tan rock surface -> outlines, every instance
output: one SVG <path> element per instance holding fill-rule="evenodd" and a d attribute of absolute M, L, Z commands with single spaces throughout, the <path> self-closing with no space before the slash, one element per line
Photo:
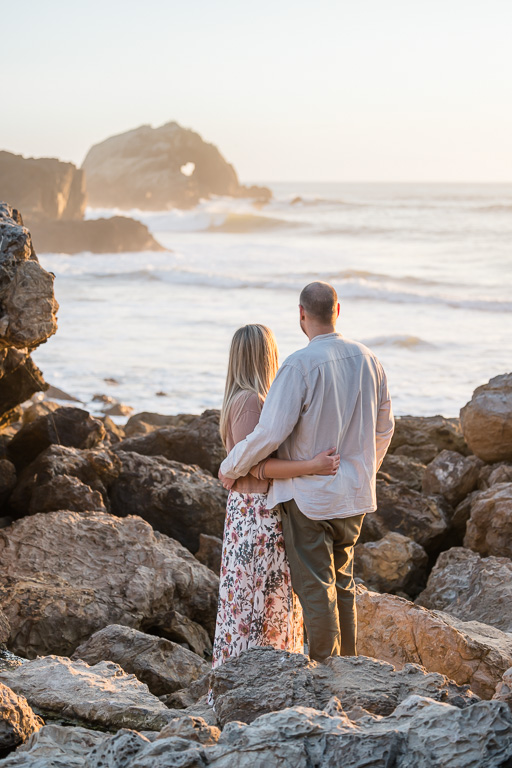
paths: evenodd
<path fill-rule="evenodd" d="M 508 558 L 487 557 L 483 558 L 471 550 L 459 546 L 441 553 L 429 577 L 426 588 L 417 598 L 416 603 L 432 610 L 442 610 L 464 621 L 476 621 L 483 622 L 506 632 L 512 632 L 512 561 Z"/>
<path fill-rule="evenodd" d="M 460 416 L 464 436 L 471 450 L 479 457 L 489 463 L 501 461 L 512 461 L 512 372 L 493 377 L 488 383 L 477 388 L 474 392 L 470 401 L 461 409 Z"/>
<path fill-rule="evenodd" d="M 234 721 L 251 722 L 262 714 L 295 706 L 307 706 L 323 710 L 335 695 L 345 710 L 360 706 L 372 713 L 382 715 L 390 714 L 400 702 L 412 694 L 422 695 L 463 707 L 474 703 L 478 698 L 441 674 L 429 674 L 419 666 L 411 666 L 397 671 L 391 664 L 365 657 L 332 657 L 322 665 L 301 654 L 294 654 L 269 648 L 253 648 L 238 657 L 232 658 L 215 669 L 212 674 L 211 683 L 215 704 L 215 711 L 221 725 Z"/>
<path fill-rule="evenodd" d="M 141 730 L 160 730 L 173 717 L 172 712 L 133 675 L 127 675 L 118 665 L 111 662 L 101 662 L 91 666 L 78 660 L 72 661 L 68 658 L 51 655 L 31 660 L 13 670 L 0 670 L 0 681 L 25 697 L 32 707 L 45 714 L 67 719 L 83 724 L 114 729 L 126 727 Z"/>
<path fill-rule="evenodd" d="M 132 516 L 122 519 L 106 513 L 61 511 L 28 516 L 0 531 L 0 600 L 11 627 L 9 649 L 30 658 L 38 654 L 56 653 L 69 655 L 95 631 L 114 622 L 139 629 L 155 628 L 172 639 L 172 632 L 167 633 L 176 612 L 202 624 L 212 633 L 216 617 L 218 578 L 177 542 L 152 530 L 151 526 L 139 517 Z"/>
<path fill-rule="evenodd" d="M 43 720 L 34 713 L 23 696 L 19 696 L 12 690 L 1 682 L 0 684 L 0 750 L 12 747 L 26 741 L 31 734 L 39 730 L 43 725 Z"/>
<path fill-rule="evenodd" d="M 357 544 L 354 551 L 354 574 L 361 579 L 367 586 L 380 592 L 395 592 L 400 591 L 409 594 L 417 594 L 427 580 L 426 572 L 428 557 L 424 549 L 418 544 L 407 537 L 395 532 L 391 532 L 378 541 Z"/>
<path fill-rule="evenodd" d="M 201 657 L 177 644 L 163 638 L 149 635 L 128 627 L 112 624 L 96 632 L 76 649 L 72 657 L 93 664 L 103 661 L 112 661 L 120 665 L 125 672 L 136 675 L 139 680 L 147 685 L 150 691 L 156 696 L 161 696 L 188 686 L 195 680 L 210 671 L 211 666 Z"/>
<path fill-rule="evenodd" d="M 420 492 L 422 491 L 422 481 L 423 475 L 426 465 L 417 459 L 406 455 L 396 454 L 392 454 L 388 452 L 385 457 L 377 476 L 390 481 L 401 482 L 410 489 Z"/>
<path fill-rule="evenodd" d="M 482 554 L 506 557 L 512 558 L 512 483 L 498 483 L 487 490 L 476 494 L 472 497 L 470 517 L 467 523 L 464 541 L 464 546 Z"/>
<path fill-rule="evenodd" d="M 422 484 L 422 489 L 425 494 L 430 495 L 440 494 L 454 507 L 470 493 L 477 488 L 480 469 L 484 463 L 475 456 L 464 456 L 454 451 L 443 450 L 433 461 L 429 463 L 424 472 Z"/>
<path fill-rule="evenodd" d="M 402 416 L 396 419 L 395 430 L 389 450 L 389 454 L 402 455 L 416 459 L 425 464 L 433 460 L 438 453 L 445 449 L 458 452 L 465 455 L 469 452 L 463 436 L 459 418 L 452 418 L 448 419 L 441 416 L 424 417 Z"/>
<path fill-rule="evenodd" d="M 467 684 L 478 695 L 484 698 L 491 698 L 502 675 L 512 664 L 512 635 L 479 622 L 464 622 L 446 613 L 428 610 L 397 596 L 374 593 L 358 587 L 357 602 L 358 624 L 358 652 L 390 662 L 399 668 L 408 663 L 421 664 L 428 671 L 442 674 L 462 685 Z"/>
<path fill-rule="evenodd" d="M 508 705 L 512 711 L 512 667 L 505 671 L 502 679 L 498 684 L 493 699 L 504 702 Z"/>

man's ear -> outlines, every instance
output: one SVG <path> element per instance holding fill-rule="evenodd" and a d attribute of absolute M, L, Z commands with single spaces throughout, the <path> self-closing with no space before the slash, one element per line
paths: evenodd
<path fill-rule="evenodd" d="M 299 306 L 299 310 L 300 320 L 304 320 L 305 319 L 305 315 L 303 306 L 300 303 Z"/>
<path fill-rule="evenodd" d="M 340 303 L 337 303 L 337 318 L 339 318 L 340 312 Z"/>

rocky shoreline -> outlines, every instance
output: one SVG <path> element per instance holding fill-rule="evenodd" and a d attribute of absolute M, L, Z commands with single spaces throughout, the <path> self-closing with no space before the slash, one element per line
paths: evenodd
<path fill-rule="evenodd" d="M 2 303 L 0 390 L 0 661 L 0 757 L 7 768 L 127 768 L 285 766 L 479 767 L 507 768 L 512 762 L 512 373 L 505 374 L 478 388 L 458 418 L 404 416 L 398 419 L 391 447 L 377 478 L 378 510 L 366 517 L 355 555 L 360 656 L 331 658 L 321 665 L 304 656 L 258 647 L 210 672 L 226 494 L 215 475 L 224 455 L 218 432 L 218 411 L 170 416 L 146 413 L 132 415 L 123 425 L 37 393 L 47 387 L 40 374 L 30 390 L 16 388 L 32 349 L 56 331 L 53 291 L 31 248 L 29 233 L 11 214 L 2 223 L 0 299 Z M 215 712 L 205 702 L 209 686 L 215 696 Z M 19 280 L 28 268 L 34 272 L 36 283 Z M 28 297 L 27 284 L 45 289 Z"/>

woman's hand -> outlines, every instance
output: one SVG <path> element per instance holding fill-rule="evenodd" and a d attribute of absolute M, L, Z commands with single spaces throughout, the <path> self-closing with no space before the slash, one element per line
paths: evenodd
<path fill-rule="evenodd" d="M 227 490 L 231 490 L 231 489 L 235 482 L 235 480 L 227 477 L 222 473 L 220 469 L 219 468 L 218 477 L 226 491 Z"/>
<path fill-rule="evenodd" d="M 335 454 L 336 448 L 332 448 L 318 454 L 311 460 L 312 464 L 312 469 L 311 474 L 326 475 L 336 475 L 340 464 L 340 455 L 336 453 Z"/>

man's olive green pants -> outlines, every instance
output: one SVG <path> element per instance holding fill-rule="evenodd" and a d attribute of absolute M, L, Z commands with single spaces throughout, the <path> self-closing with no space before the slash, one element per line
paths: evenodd
<path fill-rule="evenodd" d="M 353 549 L 361 530 L 364 514 L 328 520 L 313 520 L 304 516 L 293 499 L 281 505 L 284 539 L 291 572 L 292 585 L 301 602 L 308 639 L 310 658 L 320 662 L 332 655 L 356 655 L 357 618 L 355 600 L 355 586 L 353 576 Z"/>

